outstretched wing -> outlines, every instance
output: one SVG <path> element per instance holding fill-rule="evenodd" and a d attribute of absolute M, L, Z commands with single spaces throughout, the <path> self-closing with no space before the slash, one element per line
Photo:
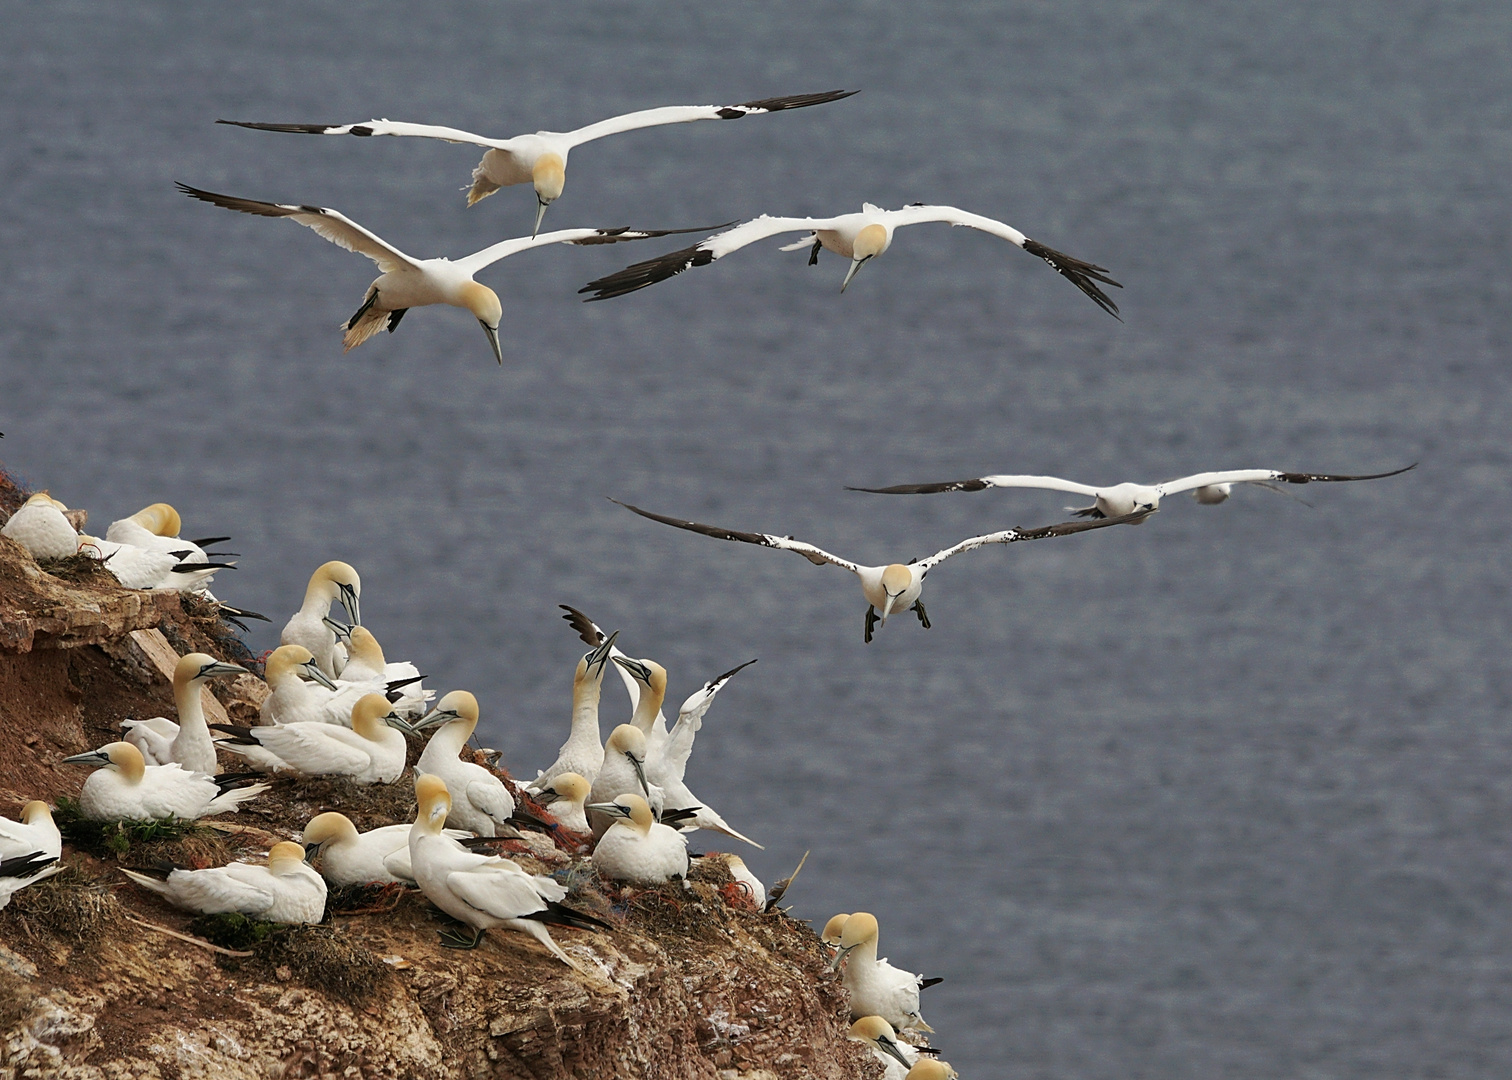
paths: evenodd
<path fill-rule="evenodd" d="M 812 545 L 794 539 L 765 534 L 741 532 L 660 515 L 611 498 L 611 501 L 651 520 L 718 539 L 741 542 L 797 552 L 816 565 L 829 563 L 857 573 L 860 569 L 858 564 L 842 559 Z"/>
<path fill-rule="evenodd" d="M 1416 462 L 1404 468 L 1376 474 L 1319 474 L 1262 470 L 1238 470 L 1201 473 L 1163 483 L 1157 486 L 1162 496 L 1182 492 L 1212 485 L 1228 483 L 1260 483 L 1271 481 L 1293 484 L 1306 484 L 1312 482 L 1338 482 L 1379 479 L 1401 474 L 1416 467 Z"/>
<path fill-rule="evenodd" d="M 847 487 L 846 490 L 888 494 L 930 494 L 955 491 L 975 492 L 995 487 L 1031 488 L 1061 491 L 1095 497 L 1099 489 L 1057 477 L 1030 475 L 996 475 L 965 480 L 875 488 Z"/>
<path fill-rule="evenodd" d="M 449 127 L 377 120 L 343 125 L 262 123 L 219 120 L 215 123 L 266 131 L 320 135 L 389 136 L 412 136 L 433 138 L 455 143 L 463 143 L 505 150 L 511 149 L 511 140 L 492 139 Z"/>
<path fill-rule="evenodd" d="M 1060 523 L 1034 529 L 1011 529 L 970 538 L 917 562 L 921 574 L 925 574 L 937 564 L 955 555 L 991 544 L 1004 544 L 1073 534 L 1115 525 L 1136 523 L 1156 511 L 1149 511 L 1101 519 Z"/>
<path fill-rule="evenodd" d="M 1042 259 L 1107 312 L 1118 319 L 1117 304 L 1099 287 L 1099 283 L 1121 288 L 1121 284 L 1107 275 L 1107 268 L 1075 258 L 1031 239 L 1017 229 L 1000 221 L 947 206 L 918 205 L 888 212 L 897 225 L 933 222 L 941 222 L 973 228 L 1007 240 Z"/>
<path fill-rule="evenodd" d="M 670 106 L 632 112 L 611 118 L 568 132 L 556 134 L 557 138 L 565 141 L 571 147 L 614 134 L 643 128 L 705 120 L 731 120 L 743 117 L 812 106 L 843 99 L 858 91 L 834 91 L 763 99 L 725 106 Z"/>
<path fill-rule="evenodd" d="M 312 206 L 269 203 L 209 192 L 178 182 L 175 186 L 184 194 L 226 209 L 273 218 L 288 218 L 311 229 L 324 238 L 347 250 L 362 254 L 374 261 L 383 273 L 418 268 L 418 262 L 335 210 Z"/>
<path fill-rule="evenodd" d="M 514 238 L 500 242 L 453 263 L 471 275 L 497 261 L 521 251 L 550 244 L 567 243 L 583 246 L 607 244 L 688 233 L 708 233 L 711 227 L 700 227 L 671 230 L 632 230 L 628 226 L 608 229 L 583 228 L 560 230 L 531 237 Z"/>
<path fill-rule="evenodd" d="M 742 664 L 710 681 L 684 701 L 680 708 L 677 723 L 681 725 L 686 724 L 696 731 L 701 724 L 701 720 L 711 706 L 715 696 L 734 674 L 758 661 L 754 659 Z"/>
<path fill-rule="evenodd" d="M 704 266 L 732 252 L 763 239 L 786 232 L 801 231 L 807 232 L 834 227 L 835 218 L 807 218 L 773 217 L 764 215 L 726 231 L 709 237 L 696 245 L 637 263 L 585 285 L 578 293 L 595 292 L 588 300 L 603 300 L 627 294 L 672 277 L 691 267 Z"/>

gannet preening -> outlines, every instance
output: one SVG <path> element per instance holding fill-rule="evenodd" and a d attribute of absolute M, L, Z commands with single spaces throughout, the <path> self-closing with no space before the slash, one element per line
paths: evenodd
<path fill-rule="evenodd" d="M 270 203 L 203 191 L 181 183 L 176 186 L 185 194 L 220 207 L 260 216 L 291 219 L 343 248 L 369 257 L 379 268 L 382 275 L 370 285 L 357 312 L 344 324 L 344 351 L 349 351 L 385 328 L 392 334 L 409 308 L 444 304 L 469 310 L 483 328 L 497 360 L 502 366 L 502 353 L 498 332 L 503 309 L 496 292 L 473 280 L 474 275 L 495 262 L 525 250 L 560 243 L 583 245 L 614 243 L 699 231 L 695 229 L 633 231 L 626 227 L 611 229 L 582 228 L 557 231 L 532 237 L 504 240 L 456 261 L 445 258 L 419 259 L 408 256 L 332 208 Z"/>
<path fill-rule="evenodd" d="M 809 265 L 816 265 L 821 247 L 852 261 L 840 288 L 842 293 L 863 264 L 888 250 L 897 227 L 934 222 L 970 227 L 1005 239 L 1042 259 L 1116 319 L 1118 308 L 1097 283 L 1121 287 L 1102 266 L 1080 260 L 1033 240 L 1003 222 L 947 206 L 910 205 L 892 212 L 865 202 L 861 212 L 825 218 L 763 216 L 711 236 L 696 245 L 641 262 L 589 283 L 578 292 L 595 292 L 590 301 L 621 296 L 675 276 L 690 267 L 703 266 L 755 242 L 784 233 L 802 231 L 810 234 L 780 250 L 787 251 L 810 247 Z"/>
<path fill-rule="evenodd" d="M 872 1015 L 859 1018 L 849 1027 L 848 1038 L 866 1045 L 884 1069 L 883 1080 L 904 1080 L 908 1071 L 921 1057 L 919 1050 L 899 1037 L 891 1024 L 883 1017 Z"/>
<path fill-rule="evenodd" d="M 306 863 L 304 847 L 297 843 L 283 840 L 269 850 L 266 864 L 238 862 L 219 867 L 195 870 L 174 867 L 160 879 L 143 872 L 122 868 L 122 873 L 137 884 L 168 899 L 175 906 L 201 914 L 237 913 L 263 921 L 288 924 L 319 923 L 324 914 L 327 891 L 325 880 Z"/>
<path fill-rule="evenodd" d="M 847 569 L 857 576 L 869 606 L 865 618 L 864 642 L 870 643 L 875 628 L 884 625 L 891 614 L 913 610 L 925 629 L 931 625 L 919 599 L 925 578 L 930 569 L 952 556 L 984 546 L 1067 535 L 1112 525 L 1128 523 L 1153 511 L 1092 521 L 1068 522 L 1031 529 L 1010 529 L 969 538 L 924 559 L 881 566 L 865 566 L 839 558 L 813 545 L 787 537 L 737 531 L 656 514 L 619 501 L 610 500 L 646 518 L 714 538 L 797 552 L 816 565 L 828 563 Z"/>
<path fill-rule="evenodd" d="M 40 854 L 55 859 L 61 856 L 62 836 L 53 818 L 48 803 L 33 799 L 22 806 L 19 820 L 14 821 L 0 816 L 0 859 L 8 860 Z"/>
<path fill-rule="evenodd" d="M 336 680 L 339 692 L 328 707 L 334 722 L 347 723 L 353 701 L 367 693 L 381 693 L 392 703 L 397 714 L 406 718 L 417 718 L 425 712 L 427 703 L 435 694 L 423 687 L 423 677 L 415 665 L 407 661 L 389 662 L 376 638 L 364 627 L 357 625 L 343 630 L 348 649 L 348 658 Z"/>
<path fill-rule="evenodd" d="M 38 851 L 12 857 L 0 857 L 0 911 L 6 907 L 15 893 L 64 869 L 57 856 Z"/>
<path fill-rule="evenodd" d="M 735 883 L 753 904 L 758 912 L 766 909 L 768 898 L 766 888 L 738 855 L 723 853 L 710 853 L 703 857 L 721 862 L 728 868 Z"/>
<path fill-rule="evenodd" d="M 555 778 L 566 773 L 573 773 L 591 783 L 602 765 L 604 753 L 598 715 L 604 669 L 617 636 L 617 632 L 602 641 L 580 659 L 575 670 L 573 686 L 573 704 L 570 735 L 560 748 L 557 760 L 526 787 L 533 792 L 541 792 Z"/>
<path fill-rule="evenodd" d="M 658 819 L 663 807 L 663 793 L 660 788 L 650 784 L 646 778 L 647 738 L 637 726 L 626 724 L 615 727 L 606 742 L 604 762 L 592 785 L 589 804 L 609 803 L 621 794 L 635 793 L 645 797 Z M 600 838 L 613 822 L 613 816 L 594 811 L 591 804 L 588 808 L 588 820 L 595 838 Z"/>
<path fill-rule="evenodd" d="M 965 480 L 874 488 L 851 487 L 846 490 L 888 494 L 929 494 L 957 491 L 973 492 L 991 488 L 1028 488 L 1060 491 L 1089 496 L 1095 500 L 1091 507 L 1067 508 L 1080 517 L 1109 518 L 1156 510 L 1164 496 L 1191 491 L 1196 501 L 1207 506 L 1228 500 L 1233 485 L 1242 483 L 1270 487 L 1275 483 L 1298 484 L 1370 480 L 1398 475 L 1417 467 L 1414 463 L 1404 468 L 1376 474 L 1320 474 L 1253 469 L 1201 473 L 1152 485 L 1144 485 L 1128 482 L 1106 487 L 1096 487 L 1050 476 L 1026 475 L 995 475 Z"/>
<path fill-rule="evenodd" d="M 220 120 L 216 122 L 267 131 L 324 135 L 389 136 L 419 136 L 489 148 L 473 173 L 467 200 L 469 207 L 502 187 L 532 183 L 538 205 L 532 236 L 537 233 L 548 206 L 562 194 L 569 151 L 581 144 L 635 129 L 705 120 L 727 120 L 827 103 L 850 96 L 856 91 L 831 91 L 765 99 L 724 106 L 670 106 L 628 113 L 568 132 L 539 131 L 506 139 L 491 139 L 448 127 L 379 120 L 343 125 L 252 123 Z"/>
<path fill-rule="evenodd" d="M 408 724 L 399 717 L 383 694 L 369 694 L 359 699 L 352 708 L 349 728 L 321 722 L 306 722 L 254 727 L 216 724 L 215 729 L 230 736 L 219 744 L 227 750 L 246 758 L 249 764 L 260 771 L 287 771 L 306 776 L 347 776 L 359 784 L 389 784 L 397 780 L 406 765 Z"/>
<path fill-rule="evenodd" d="M 411 824 L 387 825 L 360 834 L 349 818 L 339 812 L 325 812 L 311 819 L 303 830 L 302 841 L 307 851 L 306 860 L 312 864 L 318 863 L 319 872 L 331 884 L 339 887 L 373 883 L 414 883 L 408 844 Z M 444 835 L 459 841 L 471 835 L 460 830 L 444 830 Z"/>
<path fill-rule="evenodd" d="M 584 807 L 591 793 L 591 785 L 585 777 L 573 772 L 564 772 L 558 774 L 541 787 L 532 790 L 533 795 L 539 803 L 548 807 L 562 827 L 579 832 L 590 832 Z"/>
<path fill-rule="evenodd" d="M 347 563 L 335 560 L 323 564 L 312 573 L 301 608 L 288 620 L 281 632 L 280 644 L 302 646 L 314 656 L 320 669 L 329 677 L 336 678 L 347 658 L 347 651 L 341 643 L 329 617 L 332 604 L 339 600 L 345 609 L 349 620 L 353 625 L 361 623 L 359 602 L 361 581 L 357 571 Z"/>
<path fill-rule="evenodd" d="M 154 820 L 168 818 L 194 820 L 204 816 L 237 811 L 240 804 L 268 790 L 268 783 L 246 783 L 254 777 L 247 774 L 210 775 L 189 771 L 176 764 L 148 766 L 139 750 L 128 742 L 114 742 L 95 750 L 65 758 L 63 764 L 86 764 L 97 769 L 85 781 L 78 800 L 81 816 L 91 820 Z"/>
<path fill-rule="evenodd" d="M 852 1019 L 873 1015 L 880 1016 L 898 1030 L 932 1031 L 919 1012 L 919 992 L 926 980 L 915 974 L 898 969 L 877 956 L 879 929 L 877 921 L 870 913 L 858 912 L 850 915 L 841 928 L 839 946 L 832 966 L 838 968 L 844 962 L 843 982 L 850 995 Z"/>
<path fill-rule="evenodd" d="M 547 923 L 585 929 L 608 929 L 608 924 L 560 904 L 568 889 L 549 877 L 530 875 L 509 859 L 472 853 L 442 833 L 451 810 L 447 784 L 438 776 L 418 775 L 416 781 L 418 812 L 408 840 L 411 867 L 417 884 L 435 906 L 474 929 L 471 939 L 448 931 L 440 934 L 443 946 L 468 949 L 477 947 L 487 929 L 501 927 L 528 933 L 573 969 L 582 970 L 557 944 L 545 927 Z"/>
<path fill-rule="evenodd" d="M 327 723 L 326 706 L 336 690 L 336 684 L 322 670 L 309 650 L 301 645 L 285 644 L 272 651 L 264 665 L 264 678 L 271 691 L 260 707 L 259 714 L 263 724 L 287 724 L 301 722 Z"/>
<path fill-rule="evenodd" d="M 204 653 L 190 653 L 181 658 L 175 668 L 173 679 L 174 698 L 179 719 L 177 723 L 161 717 L 138 720 L 124 719 L 120 725 L 124 740 L 139 748 L 147 765 L 164 765 L 176 763 L 191 771 L 213 775 L 218 769 L 216 750 L 203 713 L 202 688 L 208 680 L 217 676 L 246 674 L 246 668 L 220 661 Z"/>
<path fill-rule="evenodd" d="M 446 824 L 488 837 L 495 836 L 500 828 L 506 825 L 514 811 L 514 799 L 500 779 L 485 767 L 459 760 L 459 754 L 478 725 L 479 709 L 476 697 L 467 691 L 451 691 L 443 697 L 432 712 L 412 726 L 415 731 L 440 724 L 415 765 L 416 774 L 427 774 L 441 778 L 449 792 L 450 817 Z"/>
<path fill-rule="evenodd" d="M 672 879 L 685 879 L 690 866 L 685 837 L 679 831 L 656 821 L 649 804 L 639 795 L 627 792 L 608 802 L 591 804 L 588 809 L 608 817 L 612 823 L 599 840 L 593 852 L 593 865 L 603 879 L 651 886 Z"/>
<path fill-rule="evenodd" d="M 19 542 L 36 559 L 59 559 L 76 555 L 80 546 L 80 536 L 64 515 L 59 503 L 43 491 L 31 496 L 0 528 L 0 534 Z"/>
<path fill-rule="evenodd" d="M 832 917 L 826 924 L 821 934 L 821 940 L 825 945 L 835 949 L 839 948 L 844 926 L 850 917 L 850 913 L 839 913 Z"/>
<path fill-rule="evenodd" d="M 749 661 L 707 683 L 683 702 L 676 725 L 667 733 L 660 711 L 666 688 L 666 671 L 654 662 L 616 659 L 616 663 L 629 672 L 641 686 L 641 692 L 633 724 L 647 735 L 645 774 L 648 785 L 662 790 L 662 816 L 666 810 L 692 809 L 695 813 L 678 824 L 682 830 L 705 829 L 719 832 L 760 848 L 764 847 L 735 830 L 704 800 L 692 793 L 683 780 L 696 734 L 719 689 L 735 674 L 755 661 Z M 662 737 L 658 741 L 648 718 L 653 714 L 661 723 Z"/>

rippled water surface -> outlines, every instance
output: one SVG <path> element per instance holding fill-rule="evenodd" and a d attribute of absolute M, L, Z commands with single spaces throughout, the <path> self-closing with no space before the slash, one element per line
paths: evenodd
<path fill-rule="evenodd" d="M 243 568 L 216 585 L 228 601 L 286 616 L 318 562 L 344 557 L 364 574 L 363 614 L 389 653 L 484 701 L 484 736 L 519 774 L 548 764 L 567 729 L 571 669 L 581 651 L 554 606 L 573 602 L 670 670 L 674 703 L 715 673 L 756 656 L 709 714 L 688 777 L 736 826 L 768 843 L 747 861 L 770 880 L 813 851 L 794 896 L 803 917 L 873 910 L 893 961 L 946 979 L 925 998 L 938 1041 L 966 1077 L 1489 1077 L 1512 1069 L 1512 739 L 1507 661 L 1512 200 L 1512 8 L 1489 1 L 1056 3 L 664 5 L 5 4 L 0 426 L 5 466 L 104 522 L 162 498 L 182 509 L 191 535 L 233 532 Z M 585 307 L 573 291 L 587 280 L 675 245 L 533 251 L 481 275 L 505 300 L 503 368 L 465 313 L 430 309 L 343 358 L 337 327 L 360 303 L 371 266 L 289 224 L 229 214 L 176 195 L 172 180 L 256 198 L 336 206 L 410 253 L 459 255 L 529 229 L 534 203 L 521 188 L 463 207 L 474 148 L 419 140 L 298 138 L 212 126 L 214 118 L 338 122 L 390 116 L 509 136 L 662 104 L 731 101 L 834 87 L 862 89 L 853 100 L 780 116 L 643 132 L 580 148 L 547 225 L 683 226 L 921 201 L 962 205 L 1115 271 L 1124 323 L 1113 321 L 1033 258 L 980 233 L 918 226 L 837 295 L 844 264 L 762 245 L 633 297 Z M 1256 488 L 1214 508 L 1172 498 L 1148 525 L 961 556 L 930 575 L 931 632 L 905 617 L 863 647 L 860 593 L 843 572 L 667 529 L 619 510 L 605 496 L 732 527 L 793 534 L 867 562 L 924 555 L 974 533 L 1059 519 L 1065 497 L 1032 491 L 887 500 L 841 487 L 1036 471 L 1107 483 L 1234 466 L 1369 472 L 1415 461 L 1416 472 L 1381 483 L 1298 489 L 1312 507 Z"/>

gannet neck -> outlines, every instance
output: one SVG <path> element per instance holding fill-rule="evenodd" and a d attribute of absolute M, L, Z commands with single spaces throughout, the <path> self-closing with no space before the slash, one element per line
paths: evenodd
<path fill-rule="evenodd" d="M 305 863 L 305 850 L 302 844 L 291 841 L 283 841 L 273 845 L 268 854 L 268 870 L 270 874 L 279 877 L 285 876 L 298 870 Z"/>
<path fill-rule="evenodd" d="M 429 774 L 421 774 L 416 777 L 417 815 L 414 827 L 429 835 L 440 835 L 451 808 L 451 801 L 445 780 L 440 777 Z"/>
<path fill-rule="evenodd" d="M 532 168 L 532 181 L 539 201 L 543 204 L 548 204 L 560 197 L 565 183 L 565 163 L 559 154 L 548 152 L 537 159 Z"/>
<path fill-rule="evenodd" d="M 155 503 L 133 514 L 129 519 L 155 535 L 165 537 L 178 537 L 181 527 L 180 514 L 168 503 Z"/>
<path fill-rule="evenodd" d="M 382 741 L 388 726 L 385 718 L 391 714 L 393 706 L 382 694 L 373 693 L 362 696 L 354 705 L 351 716 L 352 730 L 366 740 L 375 742 Z"/>
<path fill-rule="evenodd" d="M 344 562 L 333 560 L 325 563 L 316 569 L 309 580 L 301 611 L 314 611 L 321 615 L 327 615 L 331 604 L 337 598 L 339 586 L 346 585 L 352 588 L 354 595 L 360 596 L 360 578 L 354 568 Z"/>
<path fill-rule="evenodd" d="M 359 834 L 353 822 L 340 812 L 325 812 L 311 819 L 307 824 L 302 835 L 303 844 L 309 847 L 319 847 L 329 844 L 343 845 L 358 841 Z"/>
<path fill-rule="evenodd" d="M 114 742 L 103 747 L 99 750 L 109 758 L 109 764 L 104 768 L 116 770 L 129 784 L 134 786 L 141 783 L 145 775 L 145 759 L 139 749 L 130 743 L 122 742 Z"/>
<path fill-rule="evenodd" d="M 571 720 L 571 738 L 591 739 L 600 744 L 602 740 L 598 715 L 602 686 L 602 666 L 598 671 L 598 679 L 588 675 L 586 662 L 580 659 L 574 680 L 573 693 L 573 710 Z"/>

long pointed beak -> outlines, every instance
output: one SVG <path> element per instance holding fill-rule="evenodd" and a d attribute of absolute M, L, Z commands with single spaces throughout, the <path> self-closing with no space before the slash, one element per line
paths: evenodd
<path fill-rule="evenodd" d="M 63 759 L 63 764 L 78 764 L 98 767 L 110 764 L 110 759 L 103 751 L 95 750 L 71 756 Z"/>
<path fill-rule="evenodd" d="M 431 727 L 446 723 L 458 718 L 459 714 L 452 710 L 444 710 L 437 708 L 424 716 L 410 726 L 412 732 L 418 732 Z"/>
<path fill-rule="evenodd" d="M 896 594 L 886 593 L 886 599 L 883 607 L 879 613 L 879 622 L 884 625 L 887 619 L 892 612 L 897 598 Z"/>
<path fill-rule="evenodd" d="M 538 197 L 538 211 L 535 220 L 532 232 L 532 238 L 536 237 L 539 231 L 544 216 L 550 204 Z"/>
<path fill-rule="evenodd" d="M 347 583 L 339 586 L 342 603 L 347 612 L 353 626 L 361 625 L 359 600 L 355 588 Z"/>
<path fill-rule="evenodd" d="M 247 673 L 246 669 L 233 664 L 218 661 L 202 668 L 199 676 L 237 675 Z"/>
<path fill-rule="evenodd" d="M 490 326 L 480 319 L 479 323 L 483 328 L 496 358 L 497 362 L 502 366 L 502 353 L 497 328 Z"/>
<path fill-rule="evenodd" d="M 848 947 L 838 948 L 831 964 L 831 970 L 837 970 L 845 957 L 857 946 L 853 945 Z"/>
<path fill-rule="evenodd" d="M 613 661 L 630 674 L 639 682 L 648 684 L 650 679 L 650 670 L 643 663 L 627 657 L 619 656 L 613 656 Z"/>
<path fill-rule="evenodd" d="M 895 1042 L 884 1035 L 874 1041 L 883 1052 L 888 1054 L 897 1060 L 906 1068 L 911 1068 L 910 1063 L 906 1060 Z"/>
<path fill-rule="evenodd" d="M 862 266 L 871 256 L 867 256 L 861 259 L 853 261 L 845 277 L 840 290 L 843 293 L 846 289 L 853 278 Z"/>
<path fill-rule="evenodd" d="M 626 754 L 638 778 L 639 782 L 648 801 L 650 800 L 649 787 L 646 780 L 644 772 L 643 763 L 632 755 Z"/>
<path fill-rule="evenodd" d="M 313 844 L 307 846 L 305 851 L 304 862 L 307 864 L 312 864 L 318 856 L 324 844 Z"/>
<path fill-rule="evenodd" d="M 620 631 L 616 630 L 598 646 L 587 655 L 587 667 L 591 672 L 595 667 L 599 667 L 598 677 L 602 676 L 602 670 L 610 655 Z"/>
<path fill-rule="evenodd" d="M 310 679 L 333 691 L 338 689 L 337 684 L 321 670 L 316 662 L 312 659 L 301 666 Z"/>
<path fill-rule="evenodd" d="M 406 734 L 414 734 L 417 729 L 397 714 L 398 713 L 391 712 L 383 717 L 384 722 L 390 726 Z"/>
<path fill-rule="evenodd" d="M 350 641 L 351 636 L 350 631 L 350 627 L 345 624 L 328 616 L 323 618 L 323 623 L 331 630 L 338 640 L 343 642 Z"/>
<path fill-rule="evenodd" d="M 589 804 L 585 806 L 585 810 L 596 811 L 611 816 L 626 818 L 630 818 L 630 812 L 625 808 L 616 803 L 601 803 L 599 804 Z"/>

